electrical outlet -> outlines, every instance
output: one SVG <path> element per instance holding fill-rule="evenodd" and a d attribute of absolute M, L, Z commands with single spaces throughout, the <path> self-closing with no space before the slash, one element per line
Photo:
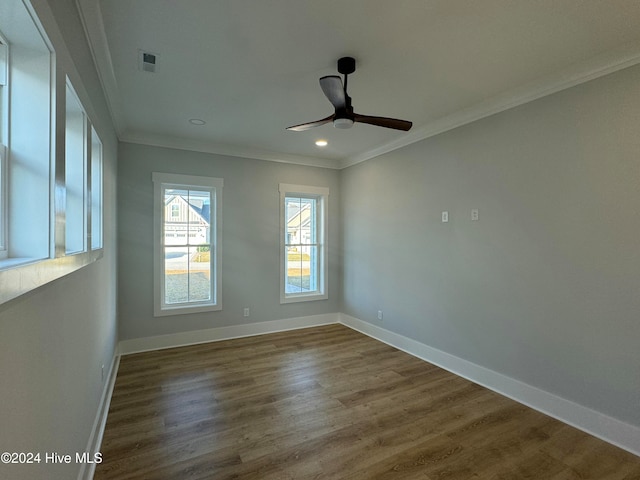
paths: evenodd
<path fill-rule="evenodd" d="M 477 209 L 472 209 L 471 212 L 471 220 L 474 221 L 478 221 L 479 219 L 479 210 Z"/>
<path fill-rule="evenodd" d="M 378 320 L 383 320 L 383 312 L 382 310 L 378 310 L 377 315 Z"/>
<path fill-rule="evenodd" d="M 442 223 L 447 223 L 449 220 L 449 216 L 448 211 L 443 211 L 442 214 Z"/>
<path fill-rule="evenodd" d="M 243 316 L 245 317 L 249 317 L 250 315 L 250 308 L 246 307 L 244 309 Z"/>

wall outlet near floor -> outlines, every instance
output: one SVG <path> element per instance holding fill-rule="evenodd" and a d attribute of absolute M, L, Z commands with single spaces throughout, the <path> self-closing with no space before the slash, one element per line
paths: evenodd
<path fill-rule="evenodd" d="M 471 220 L 474 221 L 478 221 L 479 219 L 479 210 L 477 209 L 472 209 L 471 212 Z"/>
<path fill-rule="evenodd" d="M 250 309 L 249 307 L 245 307 L 243 312 L 243 316 L 245 317 L 249 317 L 250 315 Z"/>
<path fill-rule="evenodd" d="M 377 315 L 378 320 L 383 320 L 383 312 L 382 310 L 378 310 Z"/>
<path fill-rule="evenodd" d="M 449 220 L 449 215 L 448 211 L 443 211 L 442 214 L 442 223 L 447 223 Z"/>

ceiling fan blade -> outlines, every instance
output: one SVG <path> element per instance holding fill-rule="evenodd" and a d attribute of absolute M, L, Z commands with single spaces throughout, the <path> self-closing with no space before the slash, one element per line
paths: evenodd
<path fill-rule="evenodd" d="M 404 120 L 382 117 L 362 115 L 354 113 L 354 122 L 364 123 L 382 127 L 405 131 L 409 131 L 412 126 L 412 122 Z"/>
<path fill-rule="evenodd" d="M 336 110 L 337 109 L 343 109 L 346 105 L 345 93 L 341 78 L 338 76 L 326 76 L 319 78 L 320 85 L 324 93 Z"/>
<path fill-rule="evenodd" d="M 297 131 L 299 132 L 308 130 L 314 127 L 320 126 L 330 122 L 333 120 L 335 115 L 331 115 L 323 119 L 319 120 L 298 125 L 287 127 L 286 130 Z"/>

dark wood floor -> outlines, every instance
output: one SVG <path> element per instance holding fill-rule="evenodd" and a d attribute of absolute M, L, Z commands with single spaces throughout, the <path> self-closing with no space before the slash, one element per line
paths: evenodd
<path fill-rule="evenodd" d="M 97 467 L 95 479 L 173 479 L 258 479 L 263 480 L 354 479 L 478 479 L 625 480 L 640 479 L 640 458 L 630 454 L 495 393 L 340 325 L 308 329 L 132 355 L 122 357 L 101 448 L 104 462 Z"/>

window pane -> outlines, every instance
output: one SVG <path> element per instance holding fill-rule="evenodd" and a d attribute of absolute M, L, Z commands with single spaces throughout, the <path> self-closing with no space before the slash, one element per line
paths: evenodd
<path fill-rule="evenodd" d="M 67 84 L 66 93 L 66 115 L 65 148 L 66 224 L 65 229 L 66 253 L 74 253 L 84 251 L 85 247 L 86 226 L 85 219 L 85 173 L 85 125 L 86 121 L 84 112 L 80 103 L 72 89 Z"/>
<path fill-rule="evenodd" d="M 91 133 L 91 249 L 97 249 L 102 247 L 102 225 L 103 211 L 102 188 L 102 170 L 103 166 L 102 157 L 102 144 L 95 131 L 92 126 Z"/>
<path fill-rule="evenodd" d="M 165 245 L 186 245 L 187 217 L 187 206 L 188 190 L 166 189 L 164 195 L 164 202 L 165 206 L 164 217 L 164 235 Z"/>
<path fill-rule="evenodd" d="M 309 259 L 307 263 L 309 271 L 309 291 L 318 291 L 318 247 L 316 246 L 306 248 Z"/>
<path fill-rule="evenodd" d="M 288 197 L 285 200 L 285 207 L 287 222 L 286 242 L 291 245 L 300 244 L 313 244 L 317 243 L 316 230 L 316 206 L 317 200 L 310 198 Z"/>
<path fill-rule="evenodd" d="M 287 244 L 298 244 L 300 236 L 300 222 L 301 198 L 293 198 L 287 197 L 285 200 L 285 213 L 287 221 L 286 228 L 287 229 L 286 240 Z"/>
<path fill-rule="evenodd" d="M 189 247 L 189 301 L 193 302 L 206 301 L 211 300 L 210 260 L 210 250 L 208 246 Z"/>
<path fill-rule="evenodd" d="M 317 268 L 316 264 L 317 252 L 317 246 L 295 246 L 286 248 L 286 278 L 285 293 L 305 293 L 317 291 Z"/>
<path fill-rule="evenodd" d="M 182 247 L 165 247 L 164 261 L 165 275 L 165 303 L 170 304 L 183 303 L 188 301 L 189 284 L 188 272 L 189 262 L 188 248 Z"/>
<path fill-rule="evenodd" d="M 165 247 L 165 304 L 169 305 L 183 303 L 207 301 L 211 300 L 210 255 L 209 246 L 199 246 L 197 247 Z"/>
<path fill-rule="evenodd" d="M 7 44 L 3 40 L 0 31 L 0 144 L 6 144 L 7 142 L 6 134 L 8 130 L 6 124 L 8 116 L 8 73 L 8 67 L 7 61 L 8 55 L 8 49 Z"/>
<path fill-rule="evenodd" d="M 178 189 L 166 189 L 164 194 L 165 210 L 164 219 L 165 245 L 205 245 L 210 243 L 210 224 L 211 202 L 211 193 L 207 191 Z"/>
<path fill-rule="evenodd" d="M 202 245 L 210 243 L 210 226 L 211 204 L 211 194 L 207 191 L 201 191 L 191 190 L 189 193 L 189 202 L 191 209 L 188 232 L 190 245 Z"/>
<path fill-rule="evenodd" d="M 300 218 L 300 243 L 305 244 L 309 244 L 316 243 L 315 234 L 315 200 L 311 199 L 302 199 L 300 205 L 301 205 Z"/>

